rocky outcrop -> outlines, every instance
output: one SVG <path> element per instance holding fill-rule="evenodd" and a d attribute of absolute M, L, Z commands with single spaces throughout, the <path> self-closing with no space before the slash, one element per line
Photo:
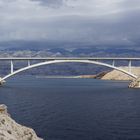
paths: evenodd
<path fill-rule="evenodd" d="M 3 84 L 1 80 L 3 79 L 0 77 L 0 85 L 2 85 Z"/>
<path fill-rule="evenodd" d="M 5 82 L 5 80 L 2 80 L 1 76 L 0 79 L 0 85 L 3 85 Z"/>
<path fill-rule="evenodd" d="M 128 87 L 131 88 L 140 88 L 140 77 L 139 77 L 136 79 L 132 80 Z"/>
<path fill-rule="evenodd" d="M 110 71 L 103 71 L 105 72 L 98 73 L 94 78 L 96 79 L 100 79 L 108 73 Z"/>
<path fill-rule="evenodd" d="M 106 80 L 127 80 L 131 81 L 134 80 L 132 77 L 128 76 L 128 75 L 116 70 L 113 70 L 109 72 L 102 77 L 101 78 L 101 79 Z M 140 75 L 140 67 L 132 67 L 131 72 L 136 75 Z M 128 71 L 128 67 L 119 67 L 121 68 Z"/>
<path fill-rule="evenodd" d="M 101 79 L 104 75 L 108 73 L 108 71 L 104 71 L 104 72 L 99 73 L 96 75 L 82 75 L 75 77 L 78 78 L 88 78 Z"/>
<path fill-rule="evenodd" d="M 7 107 L 4 105 L 0 105 L 0 140 L 43 140 L 40 138 L 38 138 L 35 132 L 35 131 L 30 128 L 28 128 L 17 123 L 11 118 L 7 111 Z"/>

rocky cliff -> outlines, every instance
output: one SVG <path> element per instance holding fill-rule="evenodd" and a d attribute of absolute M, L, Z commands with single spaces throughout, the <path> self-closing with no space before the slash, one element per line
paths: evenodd
<path fill-rule="evenodd" d="M 0 140 L 44 140 L 42 139 L 37 137 L 36 133 L 35 132 L 35 131 L 30 128 L 28 128 L 17 123 L 13 120 L 7 112 L 7 107 L 4 105 L 0 105 Z"/>
<path fill-rule="evenodd" d="M 116 70 L 113 70 L 107 73 L 103 76 L 102 75 L 101 79 L 106 80 L 134 80 L 134 79 L 126 74 L 123 73 Z M 139 76 L 140 74 L 140 67 L 132 67 L 132 68 L 131 72 L 136 75 Z M 119 67 L 121 68 L 128 71 L 128 67 Z"/>

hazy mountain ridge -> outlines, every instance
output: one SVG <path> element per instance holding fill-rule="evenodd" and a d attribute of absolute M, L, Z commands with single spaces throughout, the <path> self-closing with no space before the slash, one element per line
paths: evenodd
<path fill-rule="evenodd" d="M 94 57 L 103 56 L 116 56 L 131 57 L 135 56 L 139 57 L 140 55 L 140 51 L 139 47 L 135 46 L 130 46 L 118 45 L 120 46 L 112 45 L 107 45 L 101 46 L 97 45 L 93 45 L 89 43 L 70 42 L 66 42 L 50 41 L 10 41 L 6 42 L 0 42 L 0 57 L 4 55 L 5 56 L 33 56 L 31 57 L 38 56 L 42 57 L 53 56 L 87 56 L 96 56 Z"/>

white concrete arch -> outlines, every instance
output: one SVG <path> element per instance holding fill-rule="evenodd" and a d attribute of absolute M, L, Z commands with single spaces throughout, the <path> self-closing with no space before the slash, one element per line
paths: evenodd
<path fill-rule="evenodd" d="M 130 76 L 131 76 L 131 77 L 136 79 L 137 77 L 136 75 L 132 74 L 132 73 L 122 69 L 114 66 L 115 65 L 112 65 L 105 63 L 97 61 L 87 60 L 52 60 L 48 61 L 42 62 L 36 64 L 28 65 L 28 66 L 12 72 L 13 73 L 11 73 L 0 79 L 0 82 L 4 81 L 8 78 L 13 76 L 19 73 L 27 70 L 30 69 L 41 66 L 46 65 L 58 63 L 66 63 L 70 62 L 81 63 L 86 63 L 99 65 L 111 68 L 117 70 L 126 74 Z"/>

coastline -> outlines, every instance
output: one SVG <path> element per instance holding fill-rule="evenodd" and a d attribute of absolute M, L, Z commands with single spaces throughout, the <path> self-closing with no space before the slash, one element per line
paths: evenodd
<path fill-rule="evenodd" d="M 111 70 L 109 71 L 104 71 L 99 73 L 95 75 L 96 74 L 92 75 L 86 75 L 70 76 L 36 76 L 36 78 L 89 78 L 94 79 L 109 80 L 115 80 L 126 81 L 130 81 L 134 80 L 132 77 L 128 76 L 128 75 L 116 70 Z M 132 71 L 135 75 L 139 75 L 140 71 L 140 67 L 132 67 Z M 119 67 L 125 70 L 128 70 L 128 67 Z"/>
<path fill-rule="evenodd" d="M 43 139 L 38 137 L 33 129 L 32 129 L 28 127 L 23 126 L 19 124 L 13 120 L 7 110 L 7 106 L 3 104 L 1 104 L 0 107 L 0 139 L 3 140 L 43 140 Z"/>

